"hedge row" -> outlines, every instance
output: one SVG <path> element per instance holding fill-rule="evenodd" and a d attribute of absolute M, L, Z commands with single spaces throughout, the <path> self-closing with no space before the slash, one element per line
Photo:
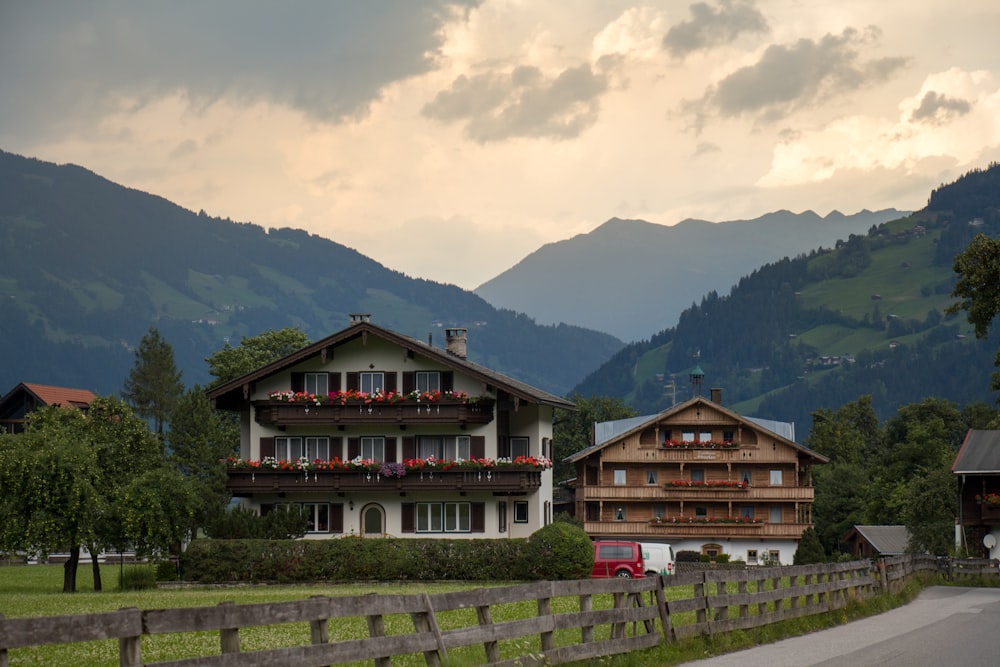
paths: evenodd
<path fill-rule="evenodd" d="M 366 539 L 349 537 L 325 540 L 233 540 L 199 539 L 189 544 L 180 561 L 181 576 L 184 580 L 205 583 L 230 582 L 281 582 L 388 580 L 439 581 L 443 580 L 504 581 L 541 578 L 563 579 L 589 576 L 594 558 L 590 541 L 582 530 L 565 523 L 554 523 L 538 531 L 528 539 Z"/>

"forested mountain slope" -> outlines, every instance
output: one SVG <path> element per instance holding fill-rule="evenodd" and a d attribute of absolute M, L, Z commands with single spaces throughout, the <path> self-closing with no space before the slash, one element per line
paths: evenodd
<path fill-rule="evenodd" d="M 870 393 L 876 410 L 883 419 L 901 406 L 934 395 L 960 404 L 995 401 L 989 387 L 999 337 L 995 330 L 989 341 L 976 340 L 963 315 L 945 316 L 954 282 L 953 261 L 977 232 L 995 236 L 1000 232 L 1000 165 L 991 165 L 988 169 L 974 171 L 932 193 L 926 208 L 912 215 L 874 227 L 865 235 L 853 235 L 835 248 L 765 265 L 737 283 L 726 297 L 710 290 L 700 303 L 685 310 L 674 327 L 654 335 L 650 340 L 628 345 L 574 389 L 582 395 L 600 394 L 620 397 L 642 413 L 656 412 L 692 395 L 689 373 L 696 364 L 705 372 L 704 388 L 721 387 L 725 403 L 745 414 L 796 423 L 799 442 L 807 435 L 814 409 L 836 407 Z"/>
<path fill-rule="evenodd" d="M 119 391 L 134 361 L 133 348 L 152 325 L 172 347 L 185 384 L 209 381 L 204 359 L 229 341 L 238 345 L 240 337 L 290 326 L 301 327 L 314 341 L 346 326 L 349 312 L 371 313 L 374 322 L 424 340 L 432 333 L 435 346 L 444 346 L 443 326 L 469 328 L 469 358 L 560 396 L 623 345 L 610 335 L 571 326 L 539 326 L 529 317 L 507 310 L 498 310 L 470 292 L 452 286 L 407 277 L 333 241 L 292 229 L 266 230 L 257 225 L 212 218 L 183 209 L 162 198 L 120 186 L 78 166 L 60 166 L 0 151 L 0 394 L 22 381 L 88 388 L 102 395 Z"/>

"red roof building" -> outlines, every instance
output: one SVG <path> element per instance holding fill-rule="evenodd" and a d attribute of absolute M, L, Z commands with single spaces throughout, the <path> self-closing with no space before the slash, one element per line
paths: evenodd
<path fill-rule="evenodd" d="M 23 431 L 26 415 L 39 408 L 49 406 L 73 407 L 86 411 L 96 396 L 92 391 L 88 390 L 29 383 L 20 383 L 0 399 L 0 432 L 18 433 Z"/>

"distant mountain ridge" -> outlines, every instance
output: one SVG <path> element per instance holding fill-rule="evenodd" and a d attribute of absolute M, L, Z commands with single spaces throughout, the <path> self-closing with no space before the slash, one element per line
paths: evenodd
<path fill-rule="evenodd" d="M 511 268 L 476 288 L 474 292 L 495 306 L 525 313 L 541 323 L 567 323 L 609 333 L 625 341 L 641 340 L 675 323 L 682 310 L 713 290 L 726 290 L 762 264 L 809 252 L 820 247 L 829 247 L 853 234 L 862 234 L 875 225 L 907 215 L 896 208 L 845 215 L 836 211 L 822 217 L 811 211 L 796 214 L 782 209 L 753 219 L 716 223 L 689 218 L 671 227 L 644 221 L 612 218 L 589 233 L 543 246 Z"/>
<path fill-rule="evenodd" d="M 374 323 L 444 347 L 443 327 L 462 326 L 469 331 L 468 359 L 560 396 L 623 345 L 611 335 L 572 326 L 543 326 L 516 312 L 495 309 L 478 296 L 457 287 L 407 277 L 333 241 L 293 229 L 271 229 L 196 214 L 157 196 L 117 185 L 81 167 L 48 163 L 0 151 L 0 360 L 0 394 L 23 381 L 91 389 L 100 395 L 119 392 L 134 361 L 134 347 L 152 325 L 173 348 L 186 385 L 209 382 L 205 358 L 225 345 L 266 330 L 297 326 L 314 341 L 348 326 L 350 313 L 370 313 Z"/>

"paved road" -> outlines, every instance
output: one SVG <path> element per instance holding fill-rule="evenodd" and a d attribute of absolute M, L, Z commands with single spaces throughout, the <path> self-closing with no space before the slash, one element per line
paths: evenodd
<path fill-rule="evenodd" d="M 994 667 L 1000 664 L 1000 588 L 968 588 L 935 586 L 926 589 L 908 605 L 879 615 L 826 630 L 713 658 L 686 663 L 694 667 L 798 667 L 811 666 L 834 667 L 865 667 L 879 665 L 914 667 Z"/>

